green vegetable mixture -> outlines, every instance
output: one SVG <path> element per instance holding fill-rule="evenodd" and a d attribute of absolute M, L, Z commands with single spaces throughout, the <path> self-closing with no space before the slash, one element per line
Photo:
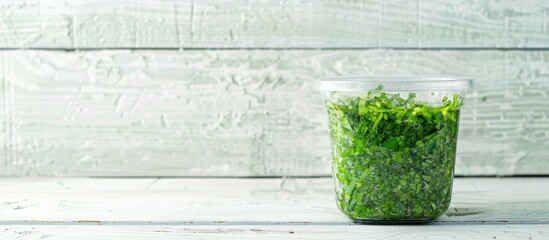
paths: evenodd
<path fill-rule="evenodd" d="M 450 204 L 458 126 L 459 110 L 464 100 L 456 93 L 452 99 L 443 98 L 440 106 L 431 106 L 416 100 L 414 93 L 404 96 L 382 92 L 382 85 L 375 90 L 361 96 L 348 96 L 335 92 L 325 101 L 328 111 L 332 145 L 333 171 L 336 184 L 337 203 L 341 211 L 354 220 L 429 220 L 436 219 L 444 213 Z"/>

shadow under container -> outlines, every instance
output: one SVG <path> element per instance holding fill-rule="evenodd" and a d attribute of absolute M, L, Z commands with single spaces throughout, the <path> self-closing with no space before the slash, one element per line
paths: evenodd
<path fill-rule="evenodd" d="M 340 211 L 356 222 L 379 224 L 402 224 L 425 223 L 436 219 L 445 213 L 449 206 L 451 199 L 460 111 L 464 101 L 465 93 L 473 87 L 473 80 L 468 78 L 445 76 L 350 76 L 344 77 L 319 78 L 317 86 L 322 93 L 324 104 L 328 113 L 332 155 L 332 169 L 337 205 Z"/>

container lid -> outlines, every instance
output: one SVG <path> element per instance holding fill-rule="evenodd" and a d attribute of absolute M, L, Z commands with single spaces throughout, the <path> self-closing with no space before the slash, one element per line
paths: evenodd
<path fill-rule="evenodd" d="M 384 91 L 425 91 L 448 90 L 471 90 L 474 84 L 474 79 L 467 77 L 454 76 L 420 75 L 378 75 L 380 76 L 372 75 L 347 76 L 327 77 L 319 78 L 317 81 L 317 88 L 322 91 L 368 91 L 376 89 L 381 85 Z"/>

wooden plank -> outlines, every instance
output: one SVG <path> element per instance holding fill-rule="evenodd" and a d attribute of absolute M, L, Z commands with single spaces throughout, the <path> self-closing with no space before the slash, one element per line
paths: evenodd
<path fill-rule="evenodd" d="M 134 0 L 54 1 L 24 0 L 3 3 L 0 7 L 0 48 L 61 48 L 76 49 L 99 48 L 321 48 L 377 48 L 381 47 L 426 48 L 488 48 L 495 47 L 518 48 L 549 48 L 549 3 L 544 0 L 529 1 L 527 5 L 519 0 L 510 0 L 495 2 L 488 0 L 463 2 L 450 0 L 438 1 L 403 0 L 377 1 L 338 1 L 330 0 L 314 1 L 279 1 L 273 2 L 242 0 L 236 1 L 207 0 L 197 1 L 156 0 L 152 1 Z"/>
<path fill-rule="evenodd" d="M 7 167 L 8 161 L 5 159 L 8 159 L 8 154 L 7 149 L 10 149 L 6 146 L 7 142 L 5 140 L 7 139 L 6 134 L 7 133 L 6 129 L 6 125 L 8 122 L 5 116 L 8 116 L 7 112 L 6 103 L 5 97 L 10 94 L 4 94 L 6 89 L 5 85 L 5 77 L 6 73 L 5 69 L 8 67 L 5 65 L 4 57 L 2 54 L 0 57 L 0 92 L 2 92 L 0 99 L 0 133 L 2 133 L 0 140 L 0 171 L 3 175 L 7 174 Z"/>
<path fill-rule="evenodd" d="M 549 34 L 547 14 L 549 13 L 548 2 L 543 0 L 532 1 L 527 4 L 522 4 L 518 2 L 508 1 L 496 2 L 492 1 L 468 2 L 458 2 L 449 0 L 433 1 L 427 4 L 422 1 L 418 2 L 420 10 L 420 45 L 428 47 L 429 46 L 451 47 L 462 44 L 471 46 L 494 47 L 503 47 L 507 46 L 520 47 L 528 46 L 533 47 L 546 47 L 545 43 Z M 521 36 L 527 32 L 532 33 L 527 39 Z"/>
<path fill-rule="evenodd" d="M 527 224 L 515 225 L 440 225 L 418 226 L 361 226 L 355 225 L 351 226 L 343 225 L 330 226 L 318 225 L 309 226 L 295 225 L 284 226 L 270 225 L 247 225 L 229 226 L 223 225 L 207 226 L 67 226 L 20 225 L 14 226 L 4 226 L 0 231 L 0 237 L 7 239 L 27 240 L 36 239 L 121 239 L 133 240 L 138 239 L 234 239 L 309 239 L 313 240 L 322 239 L 340 239 L 363 238 L 367 236 L 372 239 L 395 239 L 404 240 L 427 239 L 431 238 L 436 239 L 545 239 L 549 237 L 549 230 L 547 225 L 531 225 Z"/>
<path fill-rule="evenodd" d="M 1 181 L 0 185 L 5 193 L 0 198 L 0 225 L 57 224 L 79 225 L 83 224 L 128 225 L 281 225 L 295 224 L 316 225 L 346 225 L 352 223 L 336 208 L 331 178 L 302 179 L 298 178 L 272 179 L 209 179 L 199 178 L 189 179 L 119 178 L 101 179 L 74 178 L 62 179 L 26 179 L 8 178 Z M 435 222 L 439 224 L 472 224 L 476 223 L 497 224 L 549 224 L 549 197 L 545 192 L 549 179 L 545 178 L 455 178 L 451 207 L 447 213 Z"/>
<path fill-rule="evenodd" d="M 1 14 L 0 27 L 0 46 L 7 48 L 88 48 L 133 47 L 137 48 L 142 46 L 171 47 L 177 46 L 179 42 L 188 42 L 189 18 L 190 2 L 153 0 L 149 1 L 109 1 L 105 0 L 89 1 L 53 1 L 25 0 L 3 4 L 0 10 Z"/>
<path fill-rule="evenodd" d="M 9 156 L 5 158 L 7 169 L 0 174 L 6 175 L 151 176 L 202 176 L 329 175 L 330 151 L 325 115 L 318 92 L 313 88 L 314 78 L 321 76 L 359 74 L 442 74 L 474 76 L 477 80 L 477 91 L 471 94 L 462 112 L 456 172 L 460 174 L 549 174 L 549 133 L 549 109 L 545 103 L 549 92 L 549 51 L 421 51 L 417 50 L 319 51 L 234 51 L 99 51 L 77 52 L 13 51 L 4 53 L 4 71 L 8 73 L 1 99 L 7 100 L 3 114 L 5 130 L 3 139 Z"/>

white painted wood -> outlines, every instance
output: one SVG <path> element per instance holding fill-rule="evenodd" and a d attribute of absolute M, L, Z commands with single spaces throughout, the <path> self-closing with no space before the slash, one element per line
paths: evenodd
<path fill-rule="evenodd" d="M 325 115 L 318 92 L 312 87 L 316 77 L 355 74 L 443 74 L 471 76 L 477 79 L 477 91 L 471 94 L 462 113 L 456 172 L 460 174 L 549 174 L 549 108 L 547 104 L 549 89 L 549 51 L 422 51 L 418 50 L 320 51 L 267 51 L 90 51 L 82 52 L 8 51 L 3 53 L 1 73 L 0 126 L 5 128 L 1 140 L 5 168 L 0 175 L 83 176 L 97 175 L 170 176 L 328 175 L 330 170 L 330 152 Z M 487 102 L 480 101 L 484 95 Z"/>
<path fill-rule="evenodd" d="M 92 1 L 76 0 L 53 0 L 49 1 L 32 0 L 4 1 L 0 6 L 0 48 L 68 48 L 72 49 L 101 48 L 247 48 L 284 48 L 413 47 L 451 47 L 456 48 L 487 47 L 536 48 L 549 46 L 549 3 L 544 0 L 532 0 L 525 4 L 519 0 L 492 1 L 488 0 L 474 1 L 431 0 L 349 1 L 324 0 L 320 1 L 257 1 L 241 0 L 237 1 L 217 0 L 185 1 L 167 0 L 96 0 Z"/>
<path fill-rule="evenodd" d="M 96 239 L 116 238 L 125 239 L 217 238 L 226 239 L 273 239 L 277 238 L 320 239 L 344 239 L 368 236 L 373 238 L 410 239 L 450 238 L 465 239 L 542 239 L 549 237 L 549 197 L 546 193 L 549 178 L 455 178 L 452 202 L 450 209 L 445 216 L 433 224 L 416 226 L 374 226 L 354 225 L 338 211 L 335 203 L 331 179 L 326 178 L 310 179 L 165 179 L 100 179 L 78 178 L 53 179 L 5 178 L 0 180 L 0 188 L 4 192 L 0 197 L 0 239 L 57 239 L 61 238 Z"/>
<path fill-rule="evenodd" d="M 432 239 L 469 239 L 473 240 L 482 239 L 527 239 L 540 240 L 549 238 L 549 228 L 545 225 L 532 225 L 528 224 L 512 225 L 439 225 L 417 226 L 386 226 L 334 225 L 330 226 L 320 225 L 281 225 L 239 225 L 235 226 L 227 225 L 203 226 L 205 225 L 178 226 L 98 226 L 18 225 L 3 226 L 0 230 L 0 238 L 7 239 L 28 240 L 49 239 L 114 239 L 129 240 L 144 239 L 148 240 L 153 239 L 163 240 L 168 239 L 236 239 L 309 239 L 313 240 L 326 239 L 394 239 L 403 240 Z"/>
<path fill-rule="evenodd" d="M 285 224 L 305 224 L 316 225 L 347 224 L 351 222 L 336 208 L 331 178 L 303 179 L 296 178 L 278 179 L 206 179 L 202 178 L 188 179 L 175 178 L 171 179 L 139 178 L 120 179 L 116 178 L 107 179 L 79 178 L 49 179 L 5 178 L 0 181 L 0 186 L 4 194 L 0 198 L 0 224 L 52 224 L 59 223 L 76 225 L 94 223 L 115 224 L 175 224 L 202 225 L 231 224 L 256 225 Z M 456 178 L 454 185 L 452 203 L 446 215 L 439 219 L 436 223 L 500 223 L 549 224 L 549 197 L 545 192 L 549 179 L 545 178 Z"/>

